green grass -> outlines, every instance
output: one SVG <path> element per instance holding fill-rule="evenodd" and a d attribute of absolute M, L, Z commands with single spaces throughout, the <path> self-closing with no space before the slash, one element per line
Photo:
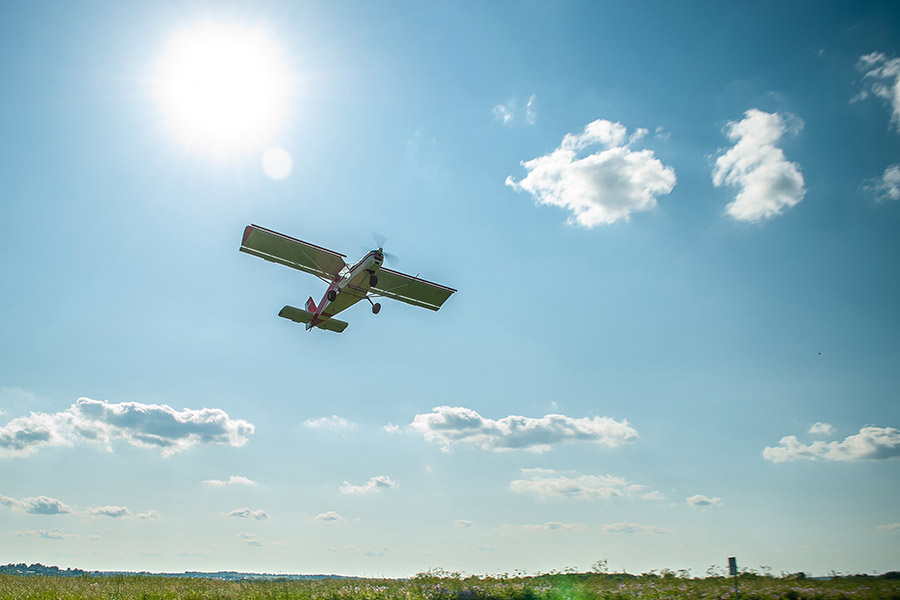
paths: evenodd
<path fill-rule="evenodd" d="M 0 575 L 0 599 L 35 600 L 127 599 L 136 600 L 264 599 L 329 600 L 581 600 L 734 599 L 733 579 L 720 577 L 692 579 L 669 576 L 631 576 L 592 574 L 560 574 L 532 577 L 467 577 L 422 574 L 410 580 L 351 579 L 308 581 L 255 580 L 239 581 L 162 577 L 141 575 L 105 577 L 67 577 Z M 900 580 L 869 577 L 849 577 L 823 581 L 805 579 L 741 576 L 740 581 L 740 600 L 900 600 Z"/>

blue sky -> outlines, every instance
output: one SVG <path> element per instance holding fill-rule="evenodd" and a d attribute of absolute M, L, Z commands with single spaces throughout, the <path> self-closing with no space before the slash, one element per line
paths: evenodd
<path fill-rule="evenodd" d="M 260 571 L 405 576 L 436 566 L 473 574 L 582 568 L 606 558 L 611 570 L 690 569 L 697 575 L 735 555 L 742 566 L 792 572 L 884 572 L 900 560 L 900 410 L 900 268 L 900 20 L 893 3 L 294 3 L 87 3 L 6 4 L 0 10 L 0 183 L 0 271 L 4 280 L 0 344 L 0 562 L 38 562 L 91 569 Z M 343 314 L 351 326 L 341 335 L 304 329 L 276 316 L 281 307 L 325 292 L 316 278 L 238 252 L 241 232 L 251 222 L 346 254 L 352 262 L 382 234 L 400 269 L 460 290 L 436 313 L 389 301 L 377 317 L 361 304 Z M 196 64 L 188 82 L 225 78 L 201 96 L 176 73 Z"/>

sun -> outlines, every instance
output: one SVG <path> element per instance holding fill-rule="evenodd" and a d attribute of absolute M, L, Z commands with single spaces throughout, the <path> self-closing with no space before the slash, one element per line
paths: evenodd
<path fill-rule="evenodd" d="M 294 89 L 294 79 L 281 50 L 263 29 L 234 24 L 206 23 L 181 31 L 170 40 L 158 64 L 155 80 L 155 93 L 168 126 L 186 147 L 217 158 L 232 158 L 261 148 L 270 142 L 284 124 Z"/>

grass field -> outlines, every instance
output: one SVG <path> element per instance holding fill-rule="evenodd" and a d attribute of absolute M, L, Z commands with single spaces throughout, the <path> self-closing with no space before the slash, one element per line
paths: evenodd
<path fill-rule="evenodd" d="M 533 577 L 462 577 L 422 574 L 409 580 L 352 579 L 308 581 L 262 580 L 232 581 L 151 576 L 67 577 L 0 575 L 0 599 L 99 599 L 103 598 L 145 600 L 216 599 L 383 600 L 609 600 L 652 599 L 718 599 L 735 598 L 733 579 L 720 577 L 697 579 L 650 575 L 632 576 L 593 574 L 563 574 Z M 790 577 L 784 578 L 741 576 L 739 580 L 740 598 L 746 600 L 873 600 L 877 599 L 900 600 L 900 580 L 871 577 L 846 577 L 824 581 Z"/>

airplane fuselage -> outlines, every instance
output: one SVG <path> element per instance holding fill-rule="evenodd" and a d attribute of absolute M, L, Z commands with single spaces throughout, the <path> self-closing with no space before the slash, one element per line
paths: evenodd
<path fill-rule="evenodd" d="M 314 311 L 314 317 L 306 326 L 308 331 L 320 321 L 319 316 L 330 318 L 362 300 L 366 299 L 371 287 L 377 284 L 377 274 L 383 263 L 385 257 L 381 251 L 375 250 L 370 252 L 345 272 L 339 274 L 334 278 Z"/>

